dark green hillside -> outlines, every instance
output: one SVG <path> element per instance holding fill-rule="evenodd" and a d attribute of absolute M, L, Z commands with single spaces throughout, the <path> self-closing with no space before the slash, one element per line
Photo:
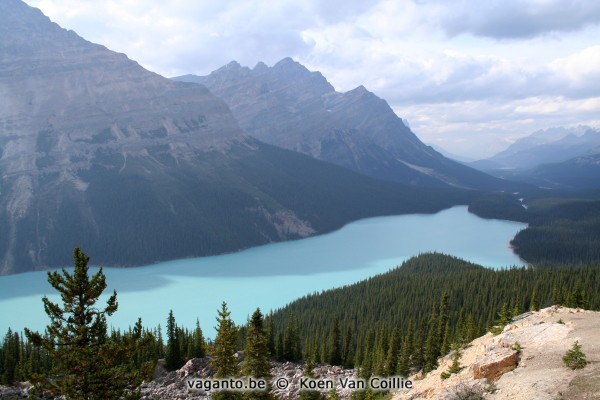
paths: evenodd
<path fill-rule="evenodd" d="M 24 250 L 16 254 L 16 264 L 25 267 L 31 263 L 29 248 L 41 230 L 47 232 L 43 241 L 35 244 L 38 256 L 52 266 L 65 265 L 69 260 L 65 257 L 73 246 L 80 246 L 99 256 L 95 259 L 103 265 L 136 265 L 189 256 L 200 256 L 229 252 L 274 241 L 298 238 L 310 234 L 327 232 L 359 218 L 381 215 L 420 212 L 434 212 L 453 205 L 467 203 L 471 194 L 466 191 L 409 187 L 394 183 L 379 181 L 297 153 L 251 141 L 252 149 L 245 144 L 230 148 L 226 154 L 219 152 L 198 152 L 188 159 L 176 159 L 164 148 L 157 146 L 149 149 L 149 156 L 126 156 L 105 152 L 97 152 L 90 169 L 78 171 L 78 177 L 89 185 L 85 191 L 78 191 L 55 175 L 45 175 L 39 178 L 40 190 L 34 206 L 38 212 L 28 214 L 21 222 L 17 235 L 15 248 Z"/>
<path fill-rule="evenodd" d="M 518 233 L 511 243 L 519 256 L 528 262 L 536 265 L 595 264 L 600 263 L 600 193 L 596 191 L 579 191 L 537 190 L 515 195 L 499 194 L 482 195 L 472 201 L 469 206 L 469 211 L 481 217 L 507 219 L 529 223 L 526 229 Z M 517 199 L 522 197 L 523 203 Z"/>
<path fill-rule="evenodd" d="M 555 198 L 534 200 L 527 211 L 527 219 L 530 226 L 516 235 L 512 242 L 516 252 L 524 259 L 535 264 L 550 264 L 554 265 L 573 264 L 600 263 L 600 200 L 576 198 L 567 199 Z"/>
<path fill-rule="evenodd" d="M 467 341 L 484 333 L 487 327 L 494 325 L 499 311 L 505 303 L 515 314 L 529 310 L 537 302 L 541 308 L 558 303 L 573 306 L 577 305 L 600 310 L 600 266 L 587 267 L 535 268 L 514 268 L 506 270 L 493 270 L 449 256 L 438 254 L 424 254 L 407 261 L 397 268 L 386 273 L 352 285 L 307 296 L 290 304 L 273 315 L 275 331 L 285 332 L 288 319 L 291 314 L 299 321 L 300 336 L 304 338 L 305 353 L 309 356 L 314 353 L 323 361 L 327 360 L 328 348 L 334 321 L 338 320 L 342 343 L 347 340 L 351 343 L 345 351 L 356 356 L 345 361 L 350 365 L 371 362 L 364 358 L 366 354 L 385 354 L 388 350 L 387 345 L 394 328 L 398 328 L 400 337 L 404 337 L 410 332 L 423 341 L 430 333 L 432 310 L 438 312 L 443 293 L 447 293 L 446 319 L 448 323 L 446 342 Z M 437 333 L 440 347 L 446 330 L 445 326 Z M 416 353 L 425 351 L 425 342 L 417 345 L 422 347 Z M 409 325 L 412 320 L 413 328 L 409 331 Z"/>
<path fill-rule="evenodd" d="M 316 161 L 312 158 L 295 152 L 283 151 L 279 148 L 261 143 L 259 147 L 260 152 L 256 152 L 247 157 L 237 159 L 232 165 L 235 171 L 255 188 L 287 208 L 294 210 L 300 218 L 308 220 L 315 229 L 320 232 L 335 229 L 352 220 L 379 215 L 385 215 L 420 212 L 425 213 L 435 212 L 451 205 L 465 204 L 481 194 L 459 189 L 442 189 L 408 186 L 386 181 L 377 180 L 322 161 Z"/>

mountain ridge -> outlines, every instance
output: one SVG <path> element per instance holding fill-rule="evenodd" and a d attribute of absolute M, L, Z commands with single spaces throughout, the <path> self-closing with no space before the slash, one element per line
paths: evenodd
<path fill-rule="evenodd" d="M 299 152 L 378 178 L 413 185 L 442 187 L 446 186 L 465 187 L 486 190 L 502 190 L 515 185 L 489 176 L 446 158 L 430 147 L 423 144 L 393 111 L 387 102 L 361 86 L 344 93 L 337 92 L 320 72 L 312 71 L 288 57 L 268 68 L 263 62 L 251 69 L 234 61 L 206 76 L 186 75 L 172 79 L 202 84 L 228 104 L 240 125 L 249 135 L 271 144 Z"/>
<path fill-rule="evenodd" d="M 40 11 L 18 0 L 0 1 L 0 214 L 0 275 L 67 265 L 74 246 L 95 254 L 99 264 L 117 266 L 141 265 L 169 259 L 218 254 L 262 244 L 330 231 L 352 220 L 370 216 L 414 212 L 431 212 L 468 201 L 470 193 L 448 190 L 441 192 L 379 181 L 303 155 L 270 146 L 248 136 L 237 123 L 227 105 L 200 85 L 169 80 L 145 69 L 127 57 L 90 42 L 48 20 Z"/>

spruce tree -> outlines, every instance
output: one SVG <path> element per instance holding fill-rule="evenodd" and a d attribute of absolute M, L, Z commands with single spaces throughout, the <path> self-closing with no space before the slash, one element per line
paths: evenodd
<path fill-rule="evenodd" d="M 530 306 L 529 310 L 532 311 L 538 311 L 540 308 L 539 300 L 538 295 L 538 289 L 536 285 L 533 289 L 530 302 Z"/>
<path fill-rule="evenodd" d="M 110 340 L 107 334 L 107 323 L 106 318 L 116 312 L 118 307 L 116 291 L 110 296 L 104 308 L 97 307 L 96 303 L 107 285 L 105 276 L 101 267 L 96 274 L 90 277 L 88 273 L 89 258 L 78 248 L 74 248 L 74 270 L 72 275 L 63 268 L 61 272 L 56 271 L 48 273 L 48 283 L 61 294 L 62 305 L 50 301 L 47 297 L 43 297 L 44 308 L 50 319 L 45 335 L 25 329 L 26 337 L 35 345 L 41 346 L 49 352 L 52 362 L 51 377 L 38 379 L 37 384 L 42 390 L 65 395 L 69 399 L 99 400 L 137 397 L 137 392 L 126 395 L 124 390 L 128 386 L 136 387 L 142 380 L 142 372 L 134 367 L 135 355 L 141 345 L 140 340 L 142 332 L 140 319 L 131 334 L 118 340 Z"/>
<path fill-rule="evenodd" d="M 410 375 L 411 367 L 411 357 L 413 353 L 414 349 L 413 328 L 413 322 L 411 318 L 408 326 L 407 333 L 404 338 L 397 368 L 397 374 L 404 377 L 408 377 Z"/>
<path fill-rule="evenodd" d="M 239 374 L 238 361 L 236 355 L 236 350 L 237 338 L 235 325 L 230 318 L 230 313 L 224 301 L 221 308 L 218 312 L 217 322 L 218 326 L 216 327 L 217 335 L 214 342 L 213 354 L 214 358 L 210 362 L 211 367 L 215 372 L 215 378 L 224 378 L 235 377 Z"/>
<path fill-rule="evenodd" d="M 269 360 L 270 354 L 268 348 L 268 343 L 263 324 L 264 324 L 262 312 L 258 308 L 253 314 L 248 325 L 245 352 L 245 362 L 242 371 L 244 375 L 256 378 L 263 378 L 267 379 L 271 376 L 270 371 L 271 365 Z"/>
<path fill-rule="evenodd" d="M 438 347 L 440 343 L 440 339 L 438 335 L 438 323 L 439 321 L 435 307 L 434 307 L 430 315 L 429 322 L 428 326 L 429 326 L 425 343 L 423 358 L 424 357 L 423 371 L 426 373 L 431 371 L 437 367 L 438 352 Z"/>
<path fill-rule="evenodd" d="M 181 335 L 175 321 L 174 315 L 172 310 L 170 310 L 167 321 L 167 348 L 165 366 L 167 370 L 172 371 L 180 368 L 183 364 L 183 359 L 181 349 L 180 338 L 184 335 Z"/>
<path fill-rule="evenodd" d="M 581 369 L 585 367 L 589 363 L 587 360 L 585 355 L 581 349 L 581 345 L 576 340 L 571 349 L 567 351 L 567 352 L 563 357 L 563 361 L 565 365 L 571 369 Z"/>
<path fill-rule="evenodd" d="M 344 340 L 343 357 L 343 364 L 345 368 L 352 368 L 354 365 L 353 335 L 351 326 L 348 325 L 346 333 Z"/>
<path fill-rule="evenodd" d="M 395 374 L 397 369 L 398 365 L 400 350 L 400 332 L 398 328 L 399 327 L 395 327 L 388 345 L 388 351 L 386 357 L 384 372 L 384 376 L 390 376 Z"/>
<path fill-rule="evenodd" d="M 193 333 L 192 342 L 192 352 L 191 357 L 196 358 L 201 358 L 205 356 L 205 346 L 203 333 L 198 319 L 196 321 L 196 326 Z"/>
<path fill-rule="evenodd" d="M 301 341 L 299 331 L 298 322 L 294 313 L 290 313 L 287 319 L 287 323 L 283 343 L 283 359 L 289 361 L 296 362 L 301 359 Z"/>
<path fill-rule="evenodd" d="M 330 336 L 329 360 L 329 364 L 338 366 L 342 364 L 341 333 L 340 335 L 339 320 L 335 317 L 333 325 Z"/>

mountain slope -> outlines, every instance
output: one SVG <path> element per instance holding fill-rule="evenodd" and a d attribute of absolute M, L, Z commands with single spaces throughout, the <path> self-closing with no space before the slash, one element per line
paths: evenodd
<path fill-rule="evenodd" d="M 377 178 L 418 186 L 452 186 L 491 190 L 506 189 L 511 184 L 474 170 L 444 157 L 430 147 L 423 144 L 392 110 L 386 102 L 361 86 L 345 93 L 338 93 L 319 72 L 312 72 L 290 58 L 285 58 L 270 68 L 261 63 L 251 69 L 233 62 L 204 77 L 189 75 L 173 78 L 178 81 L 201 83 L 228 104 L 242 128 L 252 136 L 271 144 L 306 154 L 319 159 L 337 164 Z"/>
<path fill-rule="evenodd" d="M 243 133 L 225 103 L 199 85 L 172 81 L 146 70 L 124 56 L 87 41 L 51 22 L 39 11 L 18 0 L 0 1 L 0 225 L 0 275 L 69 264 L 72 247 L 81 246 L 103 265 L 137 265 L 174 258 L 222 253 L 273 241 L 302 237 L 336 228 L 355 218 L 392 213 L 434 211 L 466 200 L 466 194 L 453 191 L 418 190 L 375 180 L 295 153 L 265 145 Z"/>
<path fill-rule="evenodd" d="M 467 165 L 486 171 L 505 169 L 531 169 L 543 164 L 557 163 L 588 154 L 591 149 L 600 146 L 600 131 L 584 126 L 580 126 L 572 129 L 562 128 L 555 128 L 538 131 L 513 143 L 509 148 L 488 159 L 476 161 Z M 495 175 L 502 175 L 498 171 Z"/>
<path fill-rule="evenodd" d="M 506 171 L 502 174 L 505 178 L 530 183 L 542 187 L 548 188 L 573 189 L 577 190 L 586 189 L 596 189 L 600 188 L 600 149 L 594 149 L 592 154 L 576 157 L 563 162 L 547 164 L 543 164 L 528 170 Z"/>

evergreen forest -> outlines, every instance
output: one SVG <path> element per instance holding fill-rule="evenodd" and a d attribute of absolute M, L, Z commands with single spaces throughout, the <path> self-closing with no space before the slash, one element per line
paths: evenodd
<path fill-rule="evenodd" d="M 96 308 L 87 319 L 97 321 L 86 332 L 96 332 L 92 337 L 85 337 L 83 342 L 95 341 L 104 350 L 94 353 L 98 363 L 107 362 L 105 357 L 110 354 L 110 365 L 115 362 L 118 375 L 136 383 L 149 378 L 158 360 L 165 359 L 166 369 L 179 369 L 188 359 L 211 356 L 211 366 L 223 376 L 253 375 L 268 376 L 265 365 L 270 361 L 289 361 L 313 365 L 324 363 L 358 369 L 360 377 L 401 375 L 406 376 L 420 370 L 427 372 L 437 367 L 438 358 L 488 331 L 497 332 L 514 316 L 554 304 L 600 310 L 600 265 L 561 267 L 523 267 L 494 270 L 443 254 L 427 253 L 410 259 L 388 272 L 351 285 L 305 296 L 265 316 L 258 309 L 245 325 L 235 325 L 225 302 L 217 314 L 216 339 L 209 340 L 198 323 L 193 327 L 179 327 L 172 312 L 165 319 L 165 327 L 143 327 L 141 320 L 127 331 L 106 331 L 106 318 L 116 310 L 116 300 L 100 313 Z M 73 307 L 62 309 L 57 305 L 46 305 L 53 322 L 44 333 L 7 331 L 0 347 L 0 381 L 5 384 L 28 380 L 42 384 L 48 375 L 65 372 L 64 368 L 79 359 L 82 349 L 63 353 L 57 345 L 63 335 L 72 336 L 60 322 L 63 315 Z M 72 282 L 85 276 L 64 278 L 55 272 L 48 275 L 55 287 L 67 290 Z M 234 354 L 248 350 L 257 356 L 240 371 Z M 102 277 L 93 276 L 88 286 L 92 297 L 100 294 L 105 284 Z M 76 249 L 75 263 L 87 264 L 87 257 Z M 364 398 L 365 393 L 356 392 L 356 398 Z M 95 370 L 85 362 L 81 368 Z"/>

